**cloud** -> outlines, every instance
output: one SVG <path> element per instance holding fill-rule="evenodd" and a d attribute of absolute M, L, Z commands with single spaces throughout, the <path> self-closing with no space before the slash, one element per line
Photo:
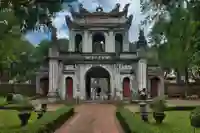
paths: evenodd
<path fill-rule="evenodd" d="M 95 11 L 97 6 L 101 5 L 106 12 L 112 10 L 116 4 L 116 3 L 120 3 L 120 10 L 122 10 L 125 5 L 125 4 L 130 3 L 130 5 L 128 15 L 133 14 L 134 17 L 132 22 L 132 26 L 130 27 L 129 34 L 129 40 L 132 41 L 136 41 L 138 37 L 140 21 L 144 19 L 140 11 L 140 0 L 77 0 L 79 1 L 70 3 L 70 4 L 77 9 L 78 7 L 78 3 L 82 3 L 84 7 L 85 8 L 92 12 Z M 65 20 L 65 16 L 70 14 L 68 11 L 68 7 L 66 3 L 63 6 L 64 9 L 56 14 L 56 16 L 53 20 L 53 24 L 57 29 L 58 30 L 57 33 L 58 38 L 68 38 L 68 29 Z M 42 39 L 46 39 L 48 35 L 42 35 L 47 33 L 31 33 L 31 32 L 27 35 L 30 42 L 37 42 L 37 45 Z M 145 32 L 147 32 L 147 28 L 145 28 Z M 39 36 L 41 37 L 38 37 Z"/>
<path fill-rule="evenodd" d="M 28 40 L 31 44 L 35 44 L 35 45 L 39 44 L 42 40 L 49 40 L 49 34 L 40 32 L 27 32 L 25 36 L 24 36 L 26 40 Z"/>

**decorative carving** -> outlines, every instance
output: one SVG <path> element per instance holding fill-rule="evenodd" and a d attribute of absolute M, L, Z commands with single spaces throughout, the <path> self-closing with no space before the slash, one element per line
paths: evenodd
<path fill-rule="evenodd" d="M 130 6 L 130 3 L 129 3 L 124 6 L 123 11 L 127 17 L 127 15 L 129 6 Z"/>
<path fill-rule="evenodd" d="M 109 56 L 102 56 L 98 55 L 100 56 L 96 55 L 98 56 L 94 56 L 90 55 L 92 56 L 85 56 L 85 59 L 88 60 L 108 60 L 112 58 Z"/>
<path fill-rule="evenodd" d="M 57 30 L 53 25 L 52 27 L 52 39 L 53 41 L 57 40 Z"/>
<path fill-rule="evenodd" d="M 86 9 L 83 7 L 83 4 L 79 4 L 79 10 L 80 14 L 86 14 L 84 13 L 88 14 L 89 13 L 90 15 L 90 12 Z"/>
<path fill-rule="evenodd" d="M 69 16 L 65 16 L 66 23 L 68 27 L 72 27 L 71 26 L 73 22 L 72 22 L 70 17 Z"/>
<path fill-rule="evenodd" d="M 128 18 L 127 23 L 129 26 L 130 27 L 132 23 L 133 17 L 132 13 Z"/>
<path fill-rule="evenodd" d="M 120 5 L 121 4 L 117 3 L 114 8 L 115 9 L 112 9 L 110 13 L 115 13 L 119 12 Z"/>
<path fill-rule="evenodd" d="M 71 16 L 74 16 L 78 14 L 74 9 L 72 5 L 68 5 L 70 13 L 73 15 Z"/>
<path fill-rule="evenodd" d="M 139 34 L 138 40 L 137 43 L 137 49 L 141 48 L 145 48 L 146 50 L 147 45 L 147 41 L 144 34 L 144 30 L 142 29 L 140 29 Z"/>
<path fill-rule="evenodd" d="M 103 12 L 103 8 L 99 6 L 99 7 L 96 8 L 96 12 Z"/>

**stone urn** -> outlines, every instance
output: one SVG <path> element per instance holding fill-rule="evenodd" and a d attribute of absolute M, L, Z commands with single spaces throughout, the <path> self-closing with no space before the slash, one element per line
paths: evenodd
<path fill-rule="evenodd" d="M 28 111 L 23 111 L 19 113 L 18 116 L 21 122 L 21 126 L 24 126 L 28 124 L 29 119 L 31 115 L 32 114 Z"/>

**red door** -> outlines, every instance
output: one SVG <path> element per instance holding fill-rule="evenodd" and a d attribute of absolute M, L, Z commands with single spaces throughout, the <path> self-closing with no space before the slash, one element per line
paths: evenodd
<path fill-rule="evenodd" d="M 151 97 L 154 98 L 154 97 L 158 96 L 158 87 L 159 79 L 158 78 L 154 78 L 152 79 L 151 80 Z"/>
<path fill-rule="evenodd" d="M 42 94 L 43 96 L 47 96 L 49 91 L 49 82 L 48 78 L 42 78 L 44 79 L 40 79 L 40 86 L 42 90 Z"/>
<path fill-rule="evenodd" d="M 71 77 L 67 77 L 66 80 L 66 94 L 67 98 L 72 99 L 73 97 L 73 79 Z"/>
<path fill-rule="evenodd" d="M 130 79 L 128 78 L 124 78 L 123 83 L 123 97 L 130 97 Z"/>

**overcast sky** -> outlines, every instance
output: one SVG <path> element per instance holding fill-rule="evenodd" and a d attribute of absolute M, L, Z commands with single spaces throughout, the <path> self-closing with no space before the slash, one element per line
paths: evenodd
<path fill-rule="evenodd" d="M 140 0 L 77 0 L 79 1 L 78 2 L 74 2 L 72 3 L 71 4 L 76 7 L 78 4 L 78 3 L 79 2 L 82 3 L 84 7 L 85 8 L 92 12 L 93 11 L 95 11 L 96 7 L 100 5 L 103 7 L 104 11 L 108 12 L 109 11 L 113 9 L 116 4 L 116 3 L 120 3 L 120 9 L 122 10 L 125 5 L 125 4 L 130 3 L 129 11 L 128 15 L 133 14 L 134 18 L 133 16 L 132 26 L 130 27 L 129 34 L 129 39 L 132 43 L 132 41 L 136 41 L 138 37 L 139 27 L 140 21 L 144 19 L 145 18 L 141 15 L 140 8 Z M 63 7 L 64 9 L 56 14 L 56 18 L 53 21 L 53 23 L 57 29 L 57 34 L 58 38 L 68 38 L 68 29 L 65 20 L 65 15 L 69 15 L 70 14 L 68 11 L 66 3 Z M 42 40 L 47 39 L 49 39 L 49 34 L 37 32 L 28 32 L 25 37 L 33 44 L 39 44 Z M 147 28 L 145 28 L 145 33 L 147 32 Z"/>

